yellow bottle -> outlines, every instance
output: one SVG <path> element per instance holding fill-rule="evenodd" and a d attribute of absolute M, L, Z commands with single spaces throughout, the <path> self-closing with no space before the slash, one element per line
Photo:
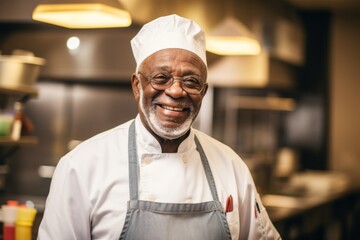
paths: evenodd
<path fill-rule="evenodd" d="M 32 228 L 35 217 L 37 212 L 35 208 L 32 208 L 24 206 L 20 206 L 18 209 L 17 216 L 15 232 L 15 240 L 31 240 L 32 238 Z"/>

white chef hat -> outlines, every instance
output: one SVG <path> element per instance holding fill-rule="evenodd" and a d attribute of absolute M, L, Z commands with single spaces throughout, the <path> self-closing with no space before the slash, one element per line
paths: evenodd
<path fill-rule="evenodd" d="M 206 45 L 204 32 L 198 24 L 192 20 L 174 14 L 172 15 L 160 17 L 144 25 L 135 37 L 131 41 L 131 45 L 134 57 L 138 68 L 145 59 L 152 54 L 162 49 L 175 48 L 185 49 L 194 53 L 207 65 L 206 56 Z"/>

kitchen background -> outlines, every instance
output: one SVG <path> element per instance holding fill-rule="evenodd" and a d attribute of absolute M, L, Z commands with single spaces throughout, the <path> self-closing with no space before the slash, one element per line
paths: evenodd
<path fill-rule="evenodd" d="M 196 20 L 209 33 L 222 19 L 230 15 L 242 21 L 260 41 L 264 51 L 258 56 L 221 56 L 208 52 L 210 89 L 196 123 L 197 127 L 229 145 L 239 153 L 249 166 L 261 193 L 273 191 L 276 186 L 276 177 L 287 177 L 295 172 L 304 172 L 308 170 L 339 172 L 342 178 L 356 187 L 360 187 L 360 150 L 358 140 L 360 133 L 359 91 L 360 87 L 360 3 L 355 0 L 310 1 L 304 0 L 248 0 L 232 1 L 200 0 L 184 1 L 178 0 L 121 1 L 131 14 L 133 22 L 130 27 L 107 29 L 69 29 L 37 22 L 31 19 L 31 15 L 40 0 L 0 0 L 0 50 L 2 55 L 10 55 L 16 48 L 29 51 L 46 60 L 46 64 L 42 67 L 36 85 L 39 96 L 29 99 L 24 106 L 24 115 L 30 119 L 34 127 L 33 135 L 37 137 L 37 144 L 12 147 L 2 145 L 0 193 L 4 196 L 24 196 L 41 202 L 48 193 L 53 168 L 62 156 L 77 143 L 102 131 L 113 127 L 136 116 L 137 108 L 131 91 L 130 78 L 135 69 L 129 41 L 146 21 L 165 14 L 174 13 Z M 284 155 L 290 156 L 292 168 L 281 172 L 278 168 Z M 79 48 L 70 50 L 66 45 L 68 38 L 77 36 L 81 42 Z M 13 104 L 3 104 L 3 111 L 13 111 Z M 264 83 L 259 88 L 258 81 Z"/>

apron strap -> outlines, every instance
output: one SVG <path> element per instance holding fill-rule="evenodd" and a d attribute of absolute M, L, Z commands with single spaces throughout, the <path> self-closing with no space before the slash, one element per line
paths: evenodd
<path fill-rule="evenodd" d="M 128 147 L 129 169 L 129 180 L 130 196 L 130 200 L 138 200 L 138 162 L 137 149 L 136 140 L 135 119 L 131 124 L 129 128 L 128 141 Z M 198 139 L 195 134 L 195 141 L 198 152 L 199 152 L 202 163 L 207 179 L 212 195 L 214 201 L 219 201 L 215 183 L 211 169 L 208 160 L 204 151 Z"/>
<path fill-rule="evenodd" d="M 135 123 L 135 119 L 131 124 L 129 129 L 128 140 L 128 148 L 129 168 L 129 176 L 130 200 L 138 200 L 138 178 L 137 174 L 138 170 L 138 162 L 137 164 L 138 159 L 137 155 L 136 138 Z"/>
<path fill-rule="evenodd" d="M 213 175 L 207 158 L 205 153 L 196 135 L 195 136 L 195 141 L 197 148 L 198 152 L 199 152 L 204 170 L 207 178 L 208 182 L 213 198 L 214 201 L 219 201 L 219 200 L 215 183 Z"/>

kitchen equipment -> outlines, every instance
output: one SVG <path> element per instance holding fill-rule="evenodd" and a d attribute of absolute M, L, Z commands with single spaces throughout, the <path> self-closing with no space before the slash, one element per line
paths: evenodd
<path fill-rule="evenodd" d="M 299 165 L 299 159 L 298 152 L 294 149 L 286 147 L 280 149 L 277 155 L 276 164 L 274 169 L 274 173 L 275 177 L 282 179 L 287 179 L 291 177 L 298 169 Z"/>
<path fill-rule="evenodd" d="M 0 87 L 32 87 L 36 82 L 40 71 L 40 67 L 45 64 L 45 59 L 33 56 L 33 54 L 25 51 L 14 51 L 14 54 L 10 55 L 0 55 Z"/>

